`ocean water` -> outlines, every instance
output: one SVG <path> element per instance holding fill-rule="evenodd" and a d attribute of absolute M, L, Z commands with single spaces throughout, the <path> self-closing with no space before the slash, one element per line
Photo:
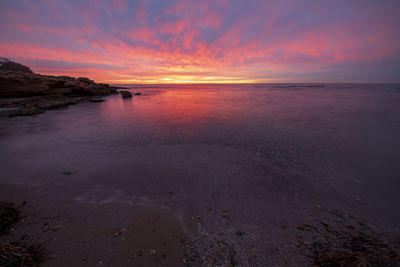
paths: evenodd
<path fill-rule="evenodd" d="M 399 218 L 400 212 L 395 203 L 400 203 L 400 97 L 400 85 L 328 84 L 316 85 L 296 84 L 249 84 L 245 85 L 124 85 L 143 95 L 124 100 L 119 96 L 109 96 L 104 103 L 85 103 L 28 117 L 0 118 L 0 166 L 2 174 L 1 183 L 9 184 L 50 185 L 61 185 L 57 194 L 83 201 L 111 202 L 122 201 L 156 205 L 166 205 L 164 194 L 169 191 L 180 191 L 184 196 L 179 205 L 193 198 L 192 206 L 208 197 L 202 194 L 202 187 L 219 188 L 218 179 L 223 180 L 225 185 L 232 179 L 260 176 L 273 170 L 283 176 L 289 176 L 298 179 L 317 177 L 331 186 L 384 209 L 390 216 Z M 62 175 L 65 171 L 72 172 L 70 176 Z M 242 188 L 250 193 L 252 188 Z M 285 182 L 278 187 L 285 188 Z M 297 187 L 296 183 L 287 186 Z"/>

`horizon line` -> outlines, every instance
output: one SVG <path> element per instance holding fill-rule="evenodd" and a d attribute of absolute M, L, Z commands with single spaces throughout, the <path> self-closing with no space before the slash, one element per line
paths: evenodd
<path fill-rule="evenodd" d="M 250 84 L 248 85 L 257 84 L 305 84 L 316 85 L 339 84 L 369 84 L 392 85 L 396 85 L 400 84 L 400 80 L 399 82 L 363 82 L 359 81 L 361 82 L 249 82 L 236 82 L 232 83 L 228 82 L 213 83 L 195 82 L 190 82 L 184 83 L 186 82 L 170 83 L 119 83 L 105 82 L 103 83 L 107 83 L 111 85 L 243 85 Z"/>

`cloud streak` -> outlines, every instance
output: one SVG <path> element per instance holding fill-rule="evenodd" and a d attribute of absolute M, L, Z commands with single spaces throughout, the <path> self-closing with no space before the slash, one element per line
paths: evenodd
<path fill-rule="evenodd" d="M 66 74 L 76 76 L 87 74 L 99 81 L 115 83 L 214 82 L 278 82 L 313 81 L 337 82 L 356 81 L 379 82 L 400 82 L 393 69 L 400 68 L 400 2 L 387 0 L 341 1 L 294 0 L 272 1 L 187 1 L 167 0 L 163 1 L 125 0 L 102 1 L 20 0 L 2 0 L 0 4 L 0 50 L 3 55 L 30 65 L 36 71 L 49 74 Z M 369 70 L 377 66 L 375 74 Z"/>

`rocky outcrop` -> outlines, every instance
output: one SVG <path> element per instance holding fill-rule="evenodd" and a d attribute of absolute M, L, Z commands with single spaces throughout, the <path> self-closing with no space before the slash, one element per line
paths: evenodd
<path fill-rule="evenodd" d="M 132 93 L 128 91 L 119 91 L 120 95 L 121 93 L 122 98 L 126 99 L 127 98 L 132 98 Z"/>
<path fill-rule="evenodd" d="M 0 70 L 0 97 L 25 97 L 60 94 L 69 95 L 109 95 L 117 92 L 116 88 L 111 87 L 107 84 L 96 83 L 86 78 L 80 78 L 76 79 L 71 77 L 61 76 L 50 76 L 24 72 L 4 70 Z"/>
<path fill-rule="evenodd" d="M 103 83 L 97 83 L 85 77 L 74 78 L 67 76 L 59 76 L 43 75 L 34 73 L 27 67 L 21 64 L 0 58 L 0 98 L 29 98 L 25 101 L 12 102 L 12 107 L 19 106 L 19 111 L 11 115 L 29 115 L 41 113 L 48 109 L 52 109 L 62 107 L 84 101 L 101 102 L 100 97 L 118 93 L 117 87 L 113 87 Z M 4 108 L 11 107 L 11 106 L 6 104 L 1 106 Z"/>
<path fill-rule="evenodd" d="M 96 83 L 94 81 L 84 77 L 75 78 L 66 76 L 58 76 L 42 75 L 34 73 L 27 67 L 21 64 L 13 62 L 2 57 L 0 60 L 0 97 L 7 98 L 25 97 L 61 94 L 66 95 L 108 95 L 117 93 L 117 88 L 109 86 L 108 84 Z"/>
<path fill-rule="evenodd" d="M 8 115 L 11 116 L 22 116 L 39 114 L 45 112 L 45 110 L 57 109 L 60 108 L 86 101 L 90 101 L 93 99 L 98 99 L 97 95 L 93 97 L 88 97 L 82 96 L 80 97 L 76 96 L 76 97 L 60 95 L 50 95 L 46 96 L 36 97 L 23 99 L 19 101 L 14 101 L 13 104 L 20 108 L 14 112 Z"/>
<path fill-rule="evenodd" d="M 0 97 L 23 97 L 43 95 L 47 93 L 49 89 L 48 84 L 44 83 L 42 77 L 33 73 L 17 72 L 0 70 Z"/>

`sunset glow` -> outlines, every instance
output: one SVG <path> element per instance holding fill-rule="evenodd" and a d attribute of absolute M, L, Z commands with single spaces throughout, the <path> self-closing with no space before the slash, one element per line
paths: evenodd
<path fill-rule="evenodd" d="M 379 1 L 300 1 L 296 0 L 274 1 L 143 1 L 116 0 L 110 1 L 5 0 L 0 2 L 0 55 L 30 66 L 34 71 L 45 74 L 79 76 L 87 76 L 99 82 L 116 83 L 219 83 L 289 82 L 399 82 L 400 56 L 400 2 L 387 0 Z"/>

